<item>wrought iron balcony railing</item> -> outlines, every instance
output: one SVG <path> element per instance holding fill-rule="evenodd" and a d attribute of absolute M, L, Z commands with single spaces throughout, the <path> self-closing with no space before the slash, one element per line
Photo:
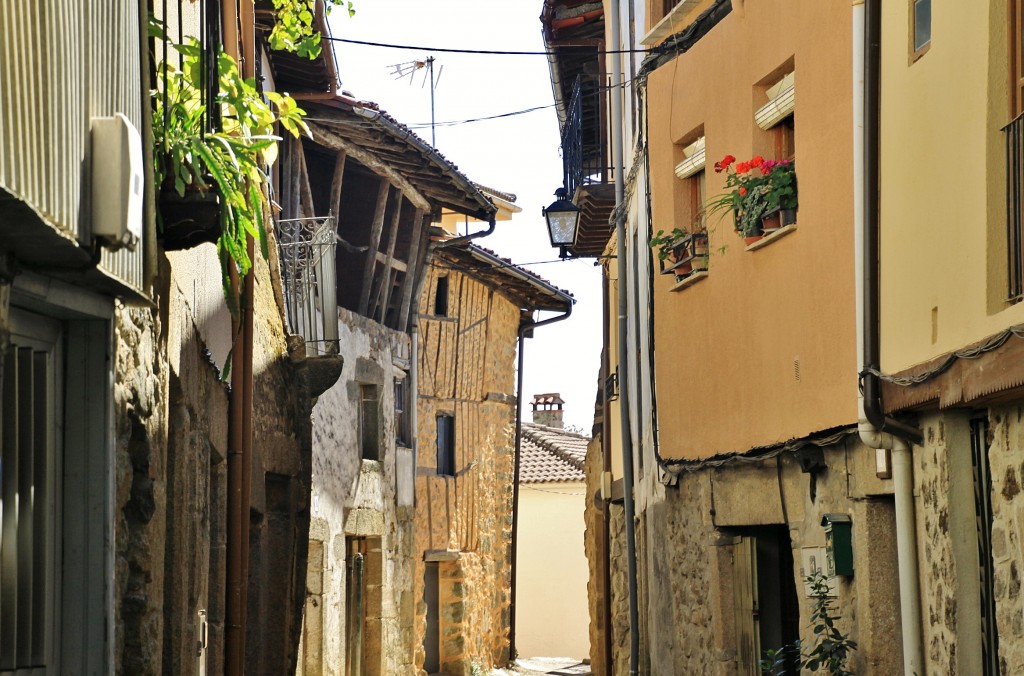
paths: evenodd
<path fill-rule="evenodd" d="M 610 169 L 607 165 L 604 126 L 604 112 L 605 98 L 596 80 L 592 86 L 584 87 L 581 75 L 577 77 L 574 83 L 562 131 L 561 141 L 565 187 L 571 199 L 577 188 L 583 185 L 608 182 Z"/>
<path fill-rule="evenodd" d="M 335 255 L 337 236 L 334 216 L 322 218 L 284 219 L 278 221 L 278 233 L 281 261 L 281 270 L 289 330 L 305 338 L 307 355 L 337 354 L 339 350 L 338 339 L 338 316 Z"/>

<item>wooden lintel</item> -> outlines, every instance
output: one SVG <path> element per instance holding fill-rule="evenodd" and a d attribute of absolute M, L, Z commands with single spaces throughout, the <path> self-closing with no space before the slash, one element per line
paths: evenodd
<path fill-rule="evenodd" d="M 413 205 L 426 211 L 430 209 L 430 204 L 417 188 L 411 184 L 403 174 L 397 171 L 387 163 L 381 160 L 377 155 L 354 144 L 337 132 L 326 129 L 319 125 L 310 124 L 311 131 L 316 142 L 326 147 L 339 151 L 344 150 L 348 156 L 357 160 L 375 173 L 385 178 L 401 190 L 406 197 Z"/>
<path fill-rule="evenodd" d="M 365 263 L 365 267 L 362 288 L 362 294 L 359 309 L 359 314 L 367 316 L 373 278 L 384 220 L 387 201 L 391 186 L 387 179 L 381 178 L 375 210 L 373 218 Z"/>

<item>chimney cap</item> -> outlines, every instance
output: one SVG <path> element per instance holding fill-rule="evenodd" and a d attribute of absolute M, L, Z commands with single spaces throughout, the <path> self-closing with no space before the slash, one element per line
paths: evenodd
<path fill-rule="evenodd" d="M 555 392 L 556 393 L 549 393 L 535 394 L 532 402 L 534 406 L 556 404 L 561 405 L 565 403 L 563 399 L 561 398 L 559 393 Z"/>

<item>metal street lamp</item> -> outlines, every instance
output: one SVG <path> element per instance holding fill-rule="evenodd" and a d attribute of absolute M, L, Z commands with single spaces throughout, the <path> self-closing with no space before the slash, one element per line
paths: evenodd
<path fill-rule="evenodd" d="M 567 194 L 565 188 L 559 188 L 555 194 L 557 199 L 552 204 L 542 211 L 546 220 L 552 246 L 561 248 L 561 256 L 566 258 L 566 247 L 575 244 L 579 220 L 580 210 L 571 201 L 566 198 Z"/>

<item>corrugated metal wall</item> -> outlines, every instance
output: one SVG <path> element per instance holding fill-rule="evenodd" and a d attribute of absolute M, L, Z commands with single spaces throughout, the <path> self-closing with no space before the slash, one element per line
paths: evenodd
<path fill-rule="evenodd" d="M 0 186 L 32 207 L 52 225 L 79 240 L 87 229 L 88 207 L 86 162 L 91 118 L 123 113 L 141 130 L 143 109 L 143 80 L 139 62 L 139 21 L 137 0 L 4 0 L 0 16 Z M 116 277 L 138 289 L 142 288 L 142 246 L 136 252 L 104 253 L 101 265 Z"/>

